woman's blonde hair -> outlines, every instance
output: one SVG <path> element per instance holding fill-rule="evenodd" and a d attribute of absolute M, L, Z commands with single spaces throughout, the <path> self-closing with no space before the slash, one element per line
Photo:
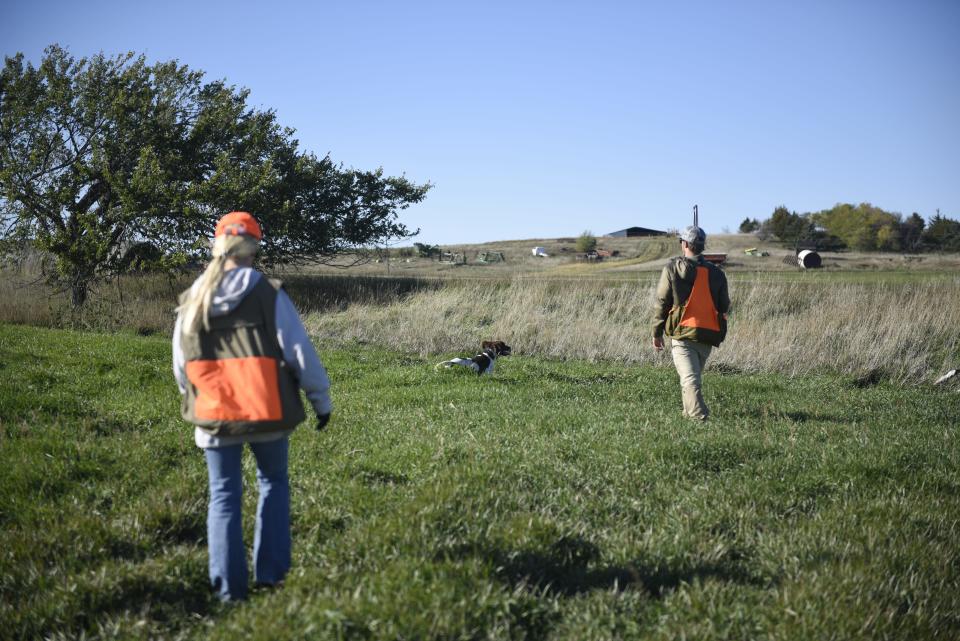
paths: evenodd
<path fill-rule="evenodd" d="M 202 329 L 209 330 L 209 313 L 214 294 L 223 276 L 225 263 L 228 258 L 253 257 L 257 252 L 260 244 L 256 238 L 245 235 L 224 234 L 215 237 L 212 249 L 212 258 L 204 272 L 191 289 L 184 303 L 176 309 L 182 316 L 182 331 L 186 334 L 196 334 Z"/>

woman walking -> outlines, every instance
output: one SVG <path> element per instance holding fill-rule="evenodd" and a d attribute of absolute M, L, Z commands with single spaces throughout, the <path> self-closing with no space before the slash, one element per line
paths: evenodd
<path fill-rule="evenodd" d="M 233 212 L 221 218 L 216 227 L 211 262 L 189 290 L 182 294 L 173 336 L 173 368 L 182 397 L 182 416 L 195 426 L 195 443 L 204 450 L 209 478 L 208 537 L 210 582 L 223 601 L 242 600 L 247 596 L 248 573 L 241 518 L 242 478 L 241 456 L 244 444 L 248 444 L 256 459 L 259 494 L 254 539 L 254 582 L 269 587 L 281 583 L 290 566 L 291 551 L 289 482 L 287 474 L 288 436 L 305 417 L 298 390 L 304 390 L 318 417 L 318 430 L 327 424 L 332 410 L 328 376 L 308 337 L 297 312 L 278 281 L 269 280 L 252 266 L 262 235 L 258 222 L 247 212 Z"/>

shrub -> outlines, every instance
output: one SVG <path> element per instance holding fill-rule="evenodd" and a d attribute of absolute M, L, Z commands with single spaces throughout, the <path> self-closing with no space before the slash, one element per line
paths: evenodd
<path fill-rule="evenodd" d="M 585 253 L 595 250 L 597 244 L 597 240 L 590 230 L 585 230 L 576 240 L 576 247 L 578 252 Z"/>

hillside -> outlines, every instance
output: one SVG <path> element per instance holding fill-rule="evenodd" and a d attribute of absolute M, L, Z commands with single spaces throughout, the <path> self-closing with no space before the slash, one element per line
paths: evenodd
<path fill-rule="evenodd" d="M 477 244 L 444 245 L 442 250 L 456 256 L 457 263 L 417 257 L 411 247 L 391 248 L 389 261 L 384 258 L 350 269 L 347 273 L 353 275 L 382 275 L 456 278 L 460 279 L 533 277 L 544 278 L 615 278 L 658 271 L 666 259 L 679 254 L 679 244 L 673 236 L 641 238 L 598 237 L 597 248 L 616 252 L 617 256 L 599 261 L 578 260 L 574 238 L 504 240 Z M 793 249 L 772 241 L 762 241 L 752 234 L 719 234 L 708 237 L 707 251 L 728 254 L 725 269 L 729 272 L 793 272 L 798 270 L 792 260 Z M 876 271 L 943 272 L 960 268 L 960 256 L 953 254 L 926 254 L 843 252 L 821 252 L 824 272 Z M 482 262 L 477 259 L 483 254 L 502 253 L 503 262 Z M 307 269 L 311 272 L 332 272 L 343 274 L 343 270 L 329 267 Z M 533 247 L 544 247 L 548 257 L 537 257 L 532 254 Z M 750 247 L 768 256 L 752 256 L 745 253 Z"/>

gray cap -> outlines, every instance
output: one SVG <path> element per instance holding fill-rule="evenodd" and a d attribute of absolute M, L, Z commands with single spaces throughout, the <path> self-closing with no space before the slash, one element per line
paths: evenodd
<path fill-rule="evenodd" d="M 706 233 L 700 228 L 696 226 L 689 226 L 682 231 L 679 235 L 679 238 L 692 245 L 704 245 L 706 240 Z"/>

